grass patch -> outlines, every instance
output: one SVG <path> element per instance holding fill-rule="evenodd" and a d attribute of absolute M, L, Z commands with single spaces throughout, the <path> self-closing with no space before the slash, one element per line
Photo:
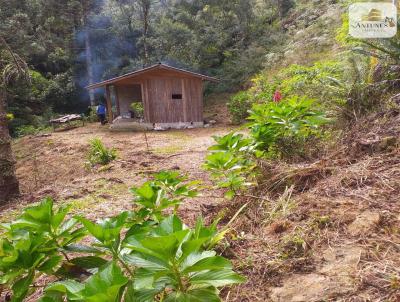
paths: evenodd
<path fill-rule="evenodd" d="M 183 150 L 183 149 L 182 145 L 181 145 L 173 144 L 175 145 L 164 146 L 166 147 L 161 147 L 153 149 L 153 153 L 160 155 L 167 154 L 172 154 L 177 153 Z"/>
<path fill-rule="evenodd" d="M 106 199 L 97 196 L 97 194 L 91 194 L 89 195 L 79 199 L 75 199 L 68 202 L 71 208 L 71 212 L 75 214 L 81 214 L 82 212 L 86 212 L 86 210 L 91 210 L 91 206 L 104 202 Z"/>
<path fill-rule="evenodd" d="M 286 189 L 283 194 L 279 197 L 275 203 L 271 204 L 267 204 L 268 207 L 267 212 L 267 216 L 265 222 L 265 223 L 269 224 L 278 219 L 284 218 L 288 216 L 297 206 L 296 202 L 295 202 L 291 199 L 294 187 L 293 186 L 291 187 Z"/>

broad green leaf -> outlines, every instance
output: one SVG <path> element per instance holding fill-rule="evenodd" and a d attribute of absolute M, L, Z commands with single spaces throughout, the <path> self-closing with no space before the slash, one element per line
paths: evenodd
<path fill-rule="evenodd" d="M 211 257 L 213 257 L 217 254 L 216 253 L 215 251 L 202 251 L 204 252 L 196 253 L 192 253 L 187 256 L 181 264 L 180 267 L 183 272 L 186 268 L 187 268 L 192 266 L 203 259 Z"/>
<path fill-rule="evenodd" d="M 205 238 L 201 238 L 192 240 L 185 241 L 182 245 L 182 254 L 181 258 L 185 258 L 190 254 L 194 252 L 198 252 L 200 250 L 204 243 L 205 243 L 210 239 L 206 237 L 203 237 Z"/>
<path fill-rule="evenodd" d="M 87 219 L 82 217 L 77 217 L 78 220 L 85 226 L 89 233 L 95 237 L 95 238 L 101 242 L 103 242 L 105 238 L 105 232 L 101 226 L 95 223 L 94 223 Z"/>
<path fill-rule="evenodd" d="M 93 254 L 101 253 L 101 251 L 99 249 L 92 247 L 79 244 L 71 244 L 63 248 L 67 251 L 81 253 L 95 253 Z"/>
<path fill-rule="evenodd" d="M 45 289 L 46 292 L 57 292 L 73 294 L 73 295 L 77 294 L 83 290 L 85 285 L 81 283 L 73 280 L 63 280 L 65 281 L 53 282 L 55 283 L 50 283 Z"/>
<path fill-rule="evenodd" d="M 85 297 L 84 300 L 90 302 L 112 302 L 116 300 L 120 293 L 120 289 L 128 282 L 128 278 L 124 276 L 122 270 L 113 262 L 106 267 L 94 275 L 89 278 L 85 284 L 85 289 L 80 293 Z"/>
<path fill-rule="evenodd" d="M 70 208 L 70 206 L 62 206 L 58 211 L 58 212 L 51 217 L 51 225 L 54 231 L 55 230 L 61 225 L 61 224 L 65 218 Z"/>
<path fill-rule="evenodd" d="M 208 284 L 209 286 L 219 287 L 232 284 L 241 283 L 245 281 L 245 278 L 236 273 L 231 270 L 211 270 L 204 272 L 196 273 L 191 276 L 190 280 L 191 284 L 204 285 Z"/>
<path fill-rule="evenodd" d="M 184 273 L 195 272 L 197 272 L 207 270 L 225 270 L 233 268 L 230 262 L 230 261 L 221 256 L 213 256 L 215 257 L 210 257 L 202 259 L 197 262 L 191 266 L 187 267 L 184 269 Z"/>
<path fill-rule="evenodd" d="M 54 270 L 62 261 L 63 257 L 58 255 L 53 255 L 55 256 L 52 256 L 37 268 L 39 269 L 37 270 L 51 274 Z"/>
<path fill-rule="evenodd" d="M 194 289 L 189 291 L 185 293 L 179 292 L 173 292 L 168 295 L 164 301 L 165 302 L 219 302 L 221 301 L 219 297 L 218 296 L 218 292 L 215 288 L 211 287 L 207 288 Z"/>
<path fill-rule="evenodd" d="M 144 185 L 138 188 L 134 189 L 134 192 L 138 195 L 147 199 L 150 200 L 153 198 L 154 198 L 155 193 L 153 189 L 150 184 L 151 183 L 145 183 Z"/>
<path fill-rule="evenodd" d="M 21 228 L 31 228 L 38 229 L 43 228 L 43 224 L 29 217 L 23 218 L 25 217 L 21 217 L 13 222 L 11 226 L 12 229 Z"/>
<path fill-rule="evenodd" d="M 36 220 L 42 223 L 50 223 L 51 221 L 52 212 L 53 204 L 53 200 L 50 198 L 46 198 L 37 206 L 30 207 L 25 209 L 24 214 L 24 216 L 27 215 Z"/>
<path fill-rule="evenodd" d="M 156 237 L 152 237 L 146 238 L 140 242 L 146 248 L 152 251 L 157 254 L 160 259 L 167 260 L 173 256 L 175 254 L 178 247 L 178 241 L 174 235 L 168 235 L 170 236 Z"/>
<path fill-rule="evenodd" d="M 16 282 L 13 284 L 12 289 L 13 293 L 12 297 L 11 302 L 18 302 L 23 301 L 27 294 L 28 294 L 29 288 L 29 287 L 33 281 L 34 277 L 34 273 L 31 272 L 26 276 L 20 279 Z"/>
<path fill-rule="evenodd" d="M 108 263 L 108 261 L 100 257 L 94 256 L 83 256 L 85 257 L 80 257 L 72 259 L 70 262 L 77 266 L 78 266 L 85 269 L 99 268 L 103 266 Z"/>
<path fill-rule="evenodd" d="M 156 231 L 159 235 L 169 235 L 176 232 L 180 231 L 184 229 L 184 226 L 181 220 L 176 215 L 172 215 L 162 220 L 159 226 Z"/>
<path fill-rule="evenodd" d="M 64 302 L 64 294 L 59 292 L 48 292 L 37 301 L 40 302 Z"/>
<path fill-rule="evenodd" d="M 123 256 L 124 261 L 125 261 L 130 264 L 140 268 L 144 268 L 149 269 L 153 271 L 157 271 L 164 270 L 169 268 L 169 266 L 168 262 L 155 257 L 154 256 L 136 253 L 132 254 L 128 254 Z"/>
<path fill-rule="evenodd" d="M 59 228 L 57 233 L 60 234 L 65 233 L 63 232 L 70 231 L 78 222 L 78 220 L 74 218 L 72 218 L 62 223 L 62 220 L 61 223 L 63 224 L 56 226 L 59 227 Z"/>
<path fill-rule="evenodd" d="M 137 289 L 153 289 L 154 287 L 154 280 L 155 272 L 158 272 L 156 271 L 150 270 L 148 269 L 140 268 L 136 270 L 135 271 L 134 284 L 134 288 Z"/>
<path fill-rule="evenodd" d="M 124 297 L 124 302 L 154 302 L 154 298 L 159 291 L 160 290 L 154 289 L 135 289 L 132 283 L 133 282 L 129 282 Z"/>

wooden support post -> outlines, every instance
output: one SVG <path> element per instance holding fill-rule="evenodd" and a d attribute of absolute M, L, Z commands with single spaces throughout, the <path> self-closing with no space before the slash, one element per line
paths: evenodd
<path fill-rule="evenodd" d="M 116 105 L 117 109 L 117 116 L 120 116 L 121 115 L 120 108 L 119 96 L 118 91 L 118 86 L 115 86 L 114 84 L 113 90 L 115 98 Z"/>
<path fill-rule="evenodd" d="M 106 99 L 107 117 L 109 123 L 111 124 L 113 121 L 112 103 L 111 100 L 110 86 L 108 84 L 105 88 Z"/>

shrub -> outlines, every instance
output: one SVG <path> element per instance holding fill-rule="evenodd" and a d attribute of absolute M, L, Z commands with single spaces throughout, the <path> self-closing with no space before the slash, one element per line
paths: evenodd
<path fill-rule="evenodd" d="M 109 302 L 130 301 L 197 301 L 201 302 L 220 301 L 218 288 L 228 285 L 243 282 L 244 278 L 233 271 L 231 263 L 211 249 L 223 238 L 224 231 L 218 232 L 214 223 L 207 228 L 200 217 L 193 229 L 188 228 L 177 215 L 165 215 L 163 210 L 176 205 L 173 199 L 193 195 L 194 190 L 190 184 L 182 182 L 183 178 L 174 172 L 163 172 L 156 175 L 150 191 L 148 182 L 133 191 L 140 192 L 134 202 L 136 211 L 125 211 L 116 216 L 93 222 L 81 216 L 69 217 L 67 206 L 56 210 L 51 199 L 44 200 L 37 206 L 26 208 L 18 219 L 8 224 L 3 224 L 4 233 L 0 245 L 0 279 L 4 289 L 12 290 L 11 301 L 22 301 L 35 291 L 37 279 L 49 282 L 45 287 L 40 302 L 78 301 L 105 301 Z M 160 214 L 156 220 L 153 220 L 155 211 Z M 160 196 L 165 199 L 173 198 L 160 203 Z M 86 246 L 80 242 L 83 237 L 89 237 L 84 240 Z"/>
<path fill-rule="evenodd" d="M 142 102 L 134 102 L 130 104 L 131 111 L 132 110 L 135 114 L 136 116 L 142 118 L 144 114 L 144 108 Z"/>
<path fill-rule="evenodd" d="M 342 93 L 338 92 L 336 88 L 332 86 L 332 78 L 339 79 L 344 76 L 344 65 L 342 61 L 334 61 L 325 61 L 317 62 L 310 66 L 306 66 L 294 64 L 286 68 L 280 70 L 272 79 L 266 75 L 261 74 L 253 79 L 253 86 L 249 91 L 253 96 L 257 103 L 263 103 L 272 101 L 273 95 L 276 90 L 280 91 L 284 98 L 290 98 L 296 96 L 303 96 L 315 99 L 322 104 L 327 104 L 327 107 L 338 104 L 343 98 Z"/>
<path fill-rule="evenodd" d="M 251 136 L 257 144 L 257 149 L 269 153 L 274 152 L 281 156 L 289 156 L 301 152 L 301 148 L 308 139 L 321 135 L 321 130 L 320 126 L 326 124 L 329 120 L 323 112 L 318 110 L 314 101 L 305 97 L 298 97 L 296 96 L 278 103 L 272 102 L 261 104 L 255 104 L 251 110 L 249 119 L 251 122 L 249 126 L 251 132 Z"/>
<path fill-rule="evenodd" d="M 248 116 L 248 111 L 251 107 L 252 103 L 251 94 L 246 91 L 242 91 L 237 94 L 233 96 L 230 100 L 227 105 L 231 116 L 232 122 L 238 124 L 244 121 Z"/>
<path fill-rule="evenodd" d="M 217 181 L 215 186 L 226 189 L 225 196 L 226 198 L 231 199 L 240 192 L 253 185 L 257 174 L 255 161 L 252 158 L 255 146 L 250 139 L 244 139 L 242 134 L 237 134 L 231 133 L 221 137 L 214 137 L 216 144 L 208 149 L 213 152 L 207 156 L 204 166 L 205 169 L 211 172 L 211 176 Z"/>
<path fill-rule="evenodd" d="M 211 176 L 218 181 L 215 186 L 226 189 L 225 197 L 232 198 L 242 191 L 255 184 L 258 173 L 257 165 L 259 158 L 265 157 L 278 156 L 287 158 L 296 155 L 304 156 L 308 147 L 307 143 L 311 141 L 315 146 L 315 139 L 319 138 L 322 134 L 321 126 L 330 121 L 323 112 L 318 110 L 314 101 L 308 98 L 295 96 L 277 103 L 271 102 L 260 104 L 254 104 L 250 112 L 249 121 L 250 137 L 244 138 L 242 134 L 231 133 L 221 137 L 214 137 L 216 144 L 209 148 L 211 152 L 206 158 L 204 168 L 211 172 Z"/>
<path fill-rule="evenodd" d="M 89 115 L 87 118 L 88 122 L 93 123 L 98 122 L 99 120 L 98 116 L 97 115 L 97 106 L 90 106 Z"/>
<path fill-rule="evenodd" d="M 90 141 L 90 147 L 89 151 L 88 158 L 89 163 L 93 166 L 97 164 L 104 165 L 105 165 L 116 159 L 117 156 L 116 151 L 114 148 L 110 149 L 106 148 L 102 142 L 99 138 L 95 138 L 91 140 Z"/>
<path fill-rule="evenodd" d="M 18 127 L 15 131 L 14 136 L 19 137 L 21 137 L 29 135 L 35 135 L 41 132 L 51 131 L 49 130 L 52 128 L 45 126 L 36 127 L 32 125 L 25 125 Z"/>

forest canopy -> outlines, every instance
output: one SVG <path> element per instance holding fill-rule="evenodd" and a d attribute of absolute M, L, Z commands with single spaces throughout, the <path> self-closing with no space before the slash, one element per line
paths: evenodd
<path fill-rule="evenodd" d="M 294 4 L 290 1 L 270 0 L 261 1 L 253 0 L 217 1 L 209 0 L 197 1 L 179 0 L 69 0 L 65 1 L 47 0 L 24 0 L 20 1 L 0 0 L 0 31 L 7 44 L 28 64 L 33 81 L 30 86 L 16 84 L 8 88 L 7 96 L 8 112 L 15 117 L 10 123 L 11 133 L 15 136 L 19 130 L 26 126 L 41 127 L 54 113 L 83 112 L 90 103 L 94 103 L 95 95 L 89 96 L 84 87 L 91 83 L 159 62 L 182 67 L 220 77 L 223 81 L 217 87 L 213 87 L 214 91 L 237 91 L 250 76 L 261 70 L 264 56 L 272 47 L 278 47 L 284 40 L 285 30 L 280 21 Z M 1 44 L 1 56 L 5 56 L 5 47 Z"/>

